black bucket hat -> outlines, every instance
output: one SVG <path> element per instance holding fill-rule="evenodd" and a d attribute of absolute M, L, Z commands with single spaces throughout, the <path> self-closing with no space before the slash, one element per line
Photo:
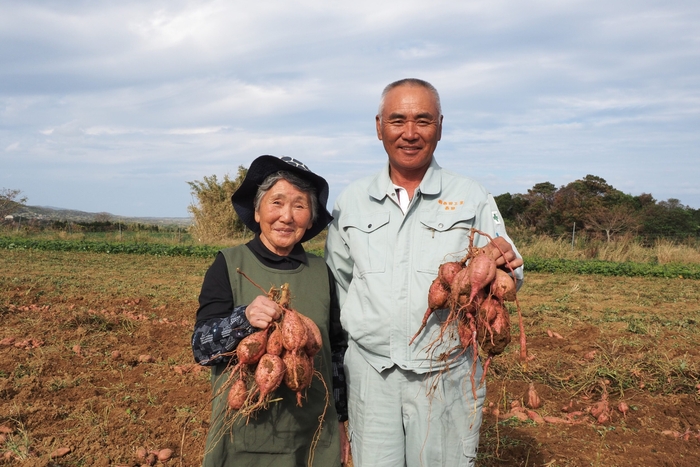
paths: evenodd
<path fill-rule="evenodd" d="M 269 155 L 262 155 L 252 162 L 243 181 L 238 189 L 233 194 L 231 198 L 234 209 L 243 223 L 253 232 L 260 233 L 260 227 L 254 217 L 254 202 L 258 188 L 268 176 L 281 171 L 292 173 L 309 182 L 315 187 L 318 209 L 317 218 L 301 239 L 301 243 L 307 241 L 319 234 L 333 219 L 326 207 L 329 193 L 328 184 L 324 178 L 310 171 L 306 165 L 299 161 L 288 156 L 277 157 Z"/>

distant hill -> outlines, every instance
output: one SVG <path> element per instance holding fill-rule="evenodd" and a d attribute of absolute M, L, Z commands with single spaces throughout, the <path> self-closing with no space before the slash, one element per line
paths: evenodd
<path fill-rule="evenodd" d="M 13 216 L 28 219 L 32 219 L 44 221 L 85 222 L 93 222 L 104 221 L 130 223 L 139 223 L 148 225 L 177 226 L 187 227 L 193 223 L 192 218 L 186 217 L 130 217 L 114 215 L 106 212 L 94 213 L 60 208 L 40 206 L 30 206 L 24 205 L 19 207 L 17 211 L 12 213 Z"/>

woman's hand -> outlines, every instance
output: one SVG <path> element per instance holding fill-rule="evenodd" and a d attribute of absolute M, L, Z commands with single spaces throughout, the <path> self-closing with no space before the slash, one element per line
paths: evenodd
<path fill-rule="evenodd" d="M 347 434 L 344 422 L 339 422 L 340 443 L 341 453 L 341 465 L 345 466 L 348 464 L 350 456 L 350 445 Z"/>
<path fill-rule="evenodd" d="M 266 296 L 260 295 L 253 300 L 247 307 L 245 313 L 246 316 L 251 325 L 260 329 L 265 329 L 274 321 L 281 317 L 281 310 L 278 304 L 270 299 Z"/>

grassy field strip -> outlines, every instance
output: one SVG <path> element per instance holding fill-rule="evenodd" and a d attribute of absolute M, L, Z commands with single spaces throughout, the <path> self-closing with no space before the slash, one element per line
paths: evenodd
<path fill-rule="evenodd" d="M 593 259 L 589 260 L 577 260 L 554 258 L 539 258 L 525 256 L 525 270 L 531 272 L 581 274 L 592 274 L 608 276 L 627 276 L 700 279 L 700 264 L 682 264 L 678 263 L 662 264 L 606 261 Z M 213 258 L 220 248 L 211 246 L 177 245 L 149 243 L 89 242 L 79 242 L 67 240 L 45 240 L 5 237 L 0 236 L 0 248 L 11 250 L 74 251 L 115 254 L 129 254 L 173 257 L 178 256 L 205 258 Z M 322 257 L 324 251 L 317 248 L 309 251 Z"/>

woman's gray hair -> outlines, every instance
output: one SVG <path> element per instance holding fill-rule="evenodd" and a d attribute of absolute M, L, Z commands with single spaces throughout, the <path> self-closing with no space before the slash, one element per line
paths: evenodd
<path fill-rule="evenodd" d="M 312 219 L 312 224 L 316 221 L 318 214 L 318 203 L 316 190 L 313 184 L 292 173 L 284 171 L 280 171 L 267 176 L 259 186 L 254 201 L 254 211 L 258 212 L 261 201 L 266 192 L 270 190 L 279 180 L 283 179 L 290 183 L 297 189 L 305 193 L 309 196 Z"/>

